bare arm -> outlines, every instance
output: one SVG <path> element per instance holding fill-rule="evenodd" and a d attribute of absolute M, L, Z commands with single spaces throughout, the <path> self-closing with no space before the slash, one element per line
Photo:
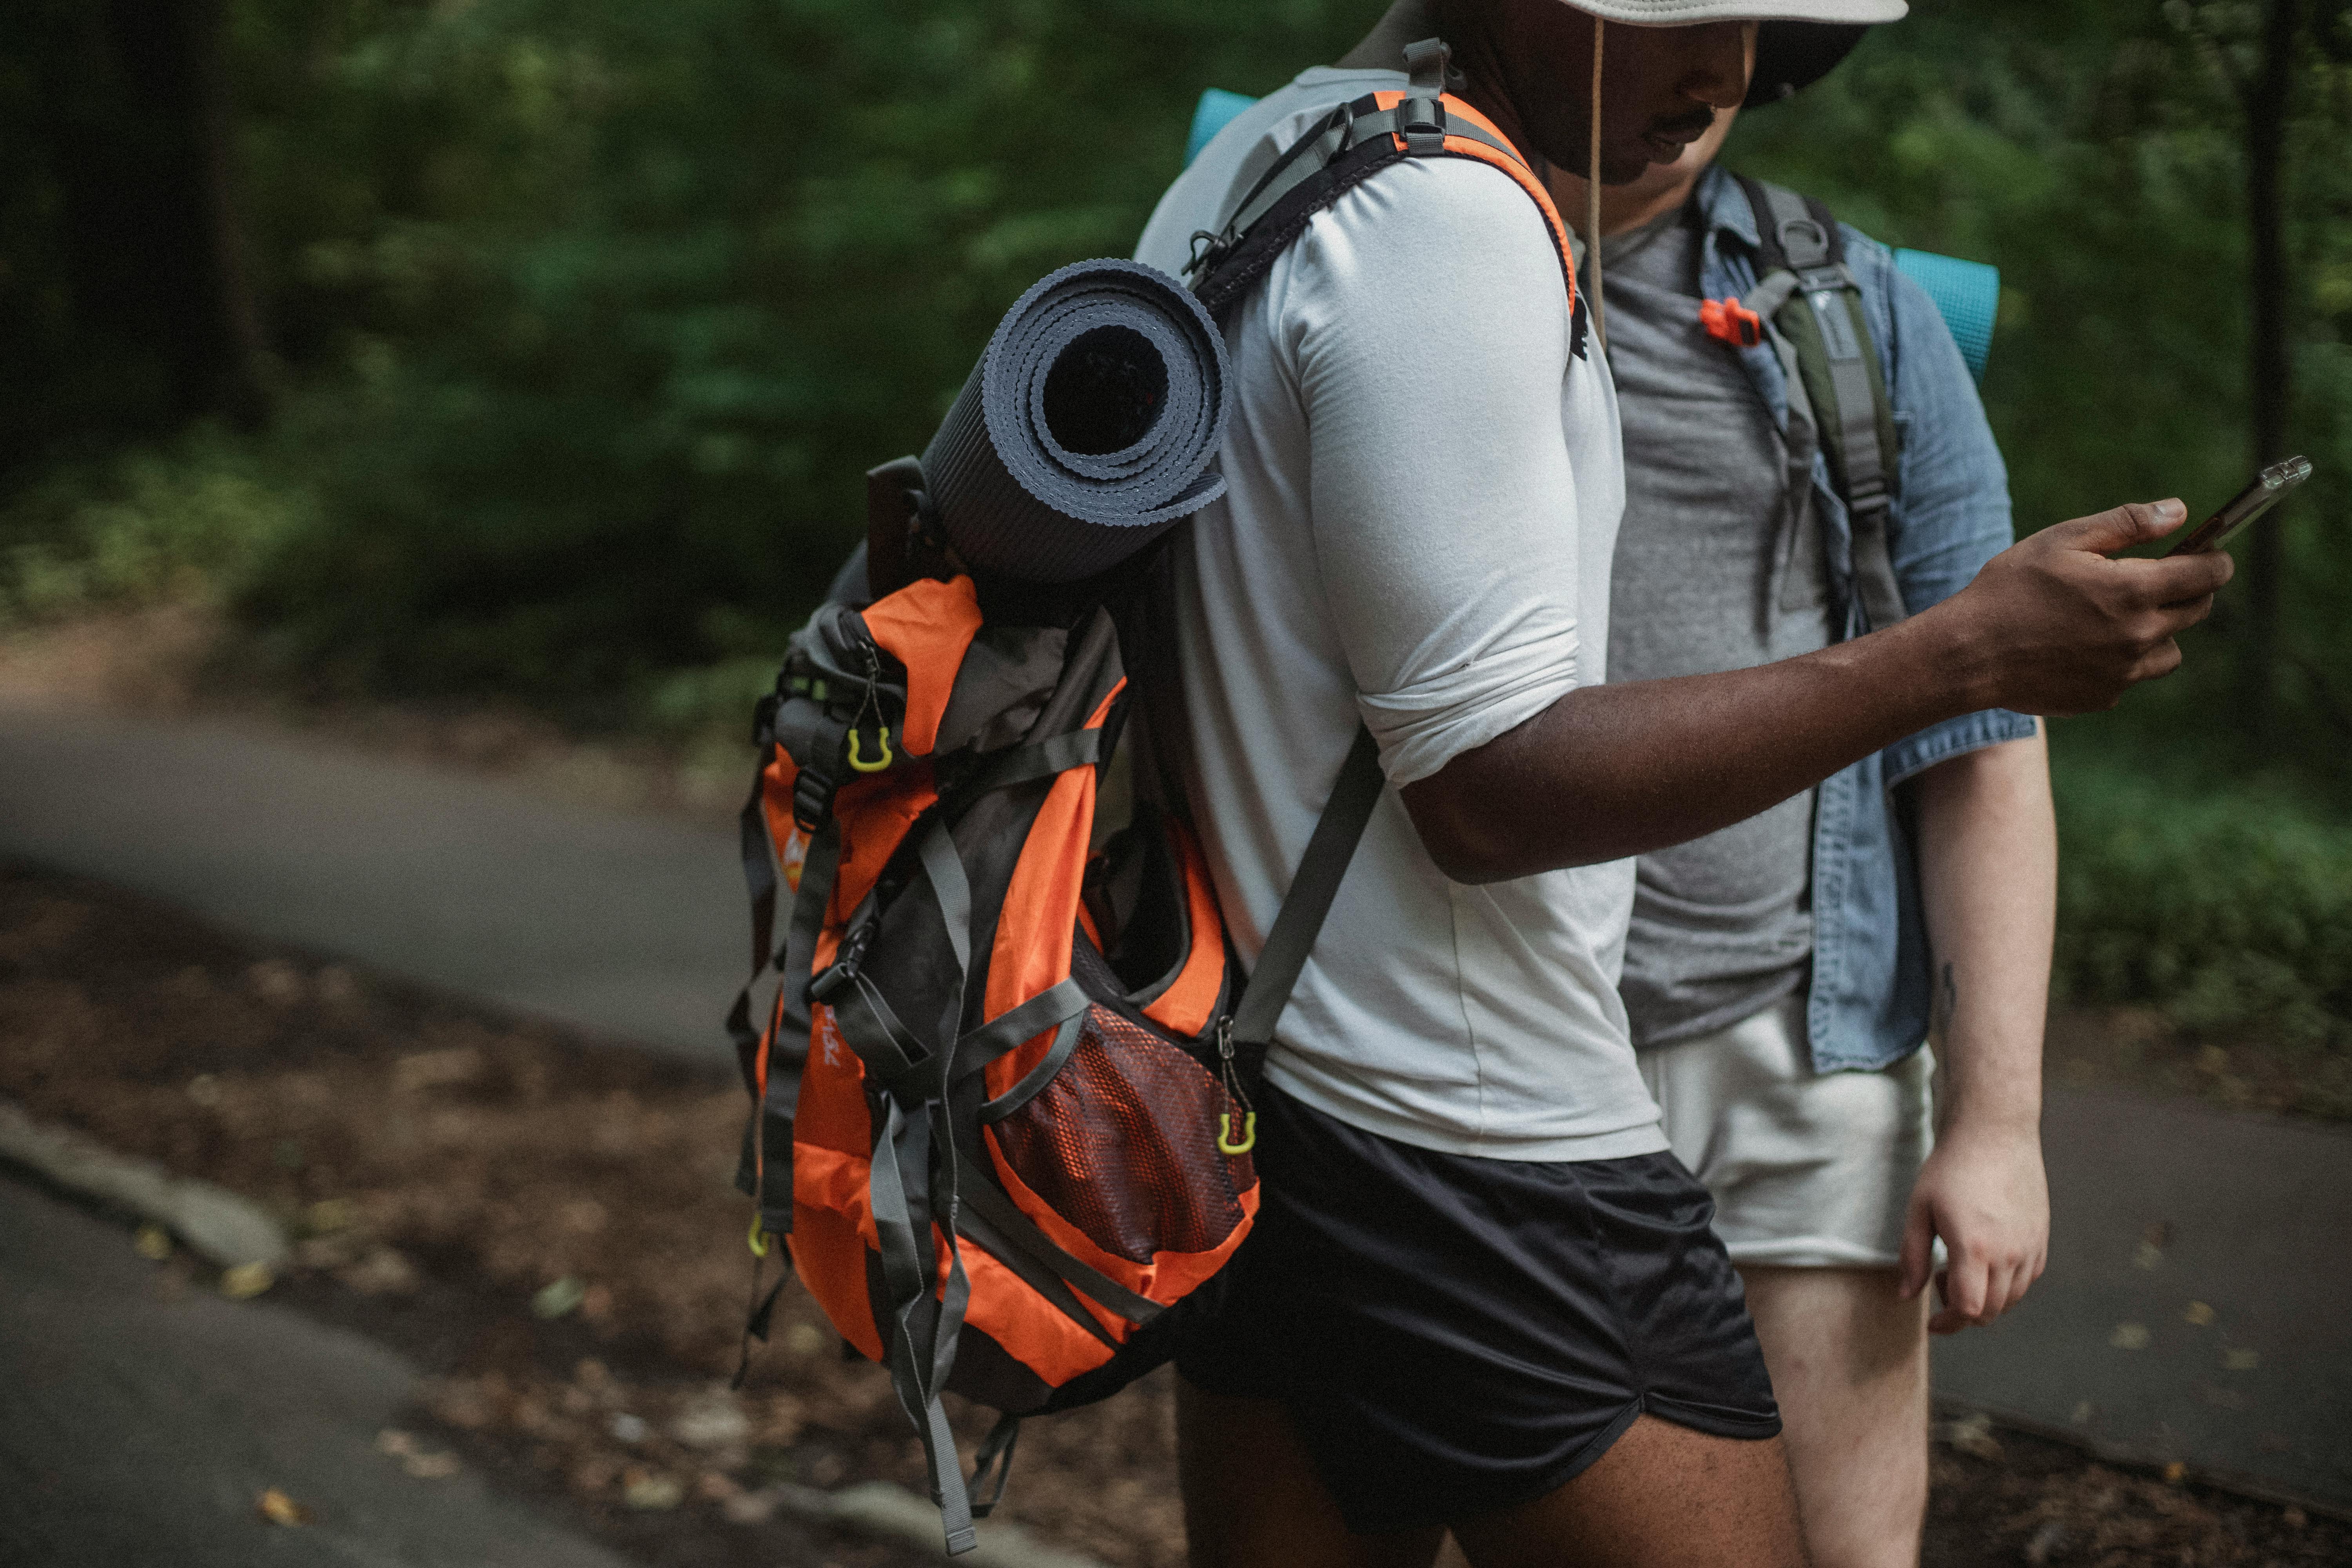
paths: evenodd
<path fill-rule="evenodd" d="M 1934 1042 L 1943 1067 L 1938 1142 L 1914 1187 L 1906 1224 L 1901 1283 L 1906 1300 L 1927 1284 L 1933 1237 L 1942 1237 L 1949 1255 L 1941 1310 L 1929 1324 L 1938 1333 L 1990 1321 L 2020 1300 L 2047 1261 L 2048 1201 L 2039 1136 L 2042 1055 L 2054 921 L 2057 847 L 2044 739 L 2039 734 L 1952 759 L 1923 773 L 1917 781 L 1922 894 L 1935 969 Z"/>
<path fill-rule="evenodd" d="M 2231 574 L 2226 555 L 2114 561 L 2108 554 L 2176 529 L 2185 514 L 2179 500 L 2131 505 L 2044 530 L 1996 556 L 1966 590 L 1893 627 L 1801 658 L 1723 674 L 1578 688 L 1522 724 L 1402 789 L 1402 800 L 1435 864 L 1454 880 L 1481 883 L 1626 857 L 1692 838 L 1743 819 L 1928 724 L 1986 707 L 2058 714 L 2109 708 L 2131 684 L 2171 672 L 2181 658 L 2173 637 L 2210 612 L 2210 595 Z"/>

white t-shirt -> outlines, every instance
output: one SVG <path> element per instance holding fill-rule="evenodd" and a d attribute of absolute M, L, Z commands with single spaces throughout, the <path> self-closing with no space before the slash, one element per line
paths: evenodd
<path fill-rule="evenodd" d="M 1230 317 L 1235 415 L 1221 455 L 1228 493 L 1196 519 L 1176 570 L 1182 658 L 1197 777 L 1189 780 L 1225 914 L 1244 961 L 1255 962 L 1359 724 L 1370 725 L 1389 783 L 1278 1030 L 1266 1073 L 1285 1091 L 1354 1126 L 1434 1151 L 1525 1160 L 1609 1159 L 1667 1147 L 1638 1070 L 1616 988 L 1633 885 L 1631 860 L 1476 887 L 1452 884 L 1426 854 L 1395 791 L 1531 717 L 1574 687 L 1603 679 L 1611 560 L 1624 492 L 1615 395 L 1598 354 L 1572 359 L 1563 274 L 1538 208 L 1507 175 L 1471 160 L 1439 157 L 1391 166 L 1321 213 Z M 1164 195 L 1137 250 L 1139 260 L 1179 273 L 1197 230 L 1214 229 L 1272 159 L 1335 103 L 1405 83 L 1401 73 L 1318 68 L 1240 115 Z"/>

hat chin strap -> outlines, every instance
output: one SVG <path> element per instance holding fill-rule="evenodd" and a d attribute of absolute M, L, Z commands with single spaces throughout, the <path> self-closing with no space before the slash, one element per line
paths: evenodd
<path fill-rule="evenodd" d="M 1591 303 L 1595 335 L 1604 354 L 1607 351 L 1601 237 L 1601 96 L 1605 21 L 1596 14 L 1593 18 L 1594 27 L 1586 230 L 1587 247 L 1591 258 Z"/>

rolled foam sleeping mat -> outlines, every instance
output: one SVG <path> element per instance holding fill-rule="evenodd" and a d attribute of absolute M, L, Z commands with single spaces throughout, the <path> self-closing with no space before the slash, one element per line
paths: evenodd
<path fill-rule="evenodd" d="M 1223 479 L 1214 464 L 1229 411 L 1228 368 L 1222 334 L 1195 298 L 1174 279 L 1138 262 L 1102 258 L 1065 267 L 1034 284 L 1005 315 L 920 461 L 944 537 L 973 569 L 1034 583 L 1069 582 L 1104 571 L 1223 493 Z"/>

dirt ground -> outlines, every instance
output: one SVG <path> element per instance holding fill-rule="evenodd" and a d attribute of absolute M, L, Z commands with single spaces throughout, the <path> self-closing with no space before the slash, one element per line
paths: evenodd
<path fill-rule="evenodd" d="M 297 1305 L 394 1343 L 437 1375 L 411 1427 L 383 1439 L 400 1459 L 447 1450 L 522 1489 L 561 1498 L 622 1550 L 665 1567 L 772 1561 L 759 1488 L 775 1479 L 830 1488 L 878 1478 L 919 1488 L 919 1454 L 877 1368 L 849 1363 L 806 1297 L 789 1288 L 744 1394 L 728 1394 L 750 1282 L 745 1205 L 730 1185 L 742 1109 L 733 1082 L 460 1005 L 358 970 L 232 939 L 175 911 L 96 886 L 18 868 L 0 870 L 0 1094 L 130 1151 L 247 1193 L 281 1215 L 299 1239 L 297 1264 L 273 1288 Z M 1938 1428 L 1927 1564 L 2295 1564 L 2352 1562 L 2352 1525 L 2095 1463 L 2066 1447 L 1963 1422 Z M 1127 1568 L 1172 1568 L 1182 1557 L 1164 1376 L 1100 1407 L 1034 1424 L 1024 1436 L 1006 1512 L 1050 1539 Z M 221 1288 L 182 1256 L 156 1262 L 159 1289 Z M 911 1561 L 901 1549 L 845 1545 L 830 1560 L 850 1568 Z M 985 1412 L 959 1420 L 967 1445 L 985 1427 Z"/>

